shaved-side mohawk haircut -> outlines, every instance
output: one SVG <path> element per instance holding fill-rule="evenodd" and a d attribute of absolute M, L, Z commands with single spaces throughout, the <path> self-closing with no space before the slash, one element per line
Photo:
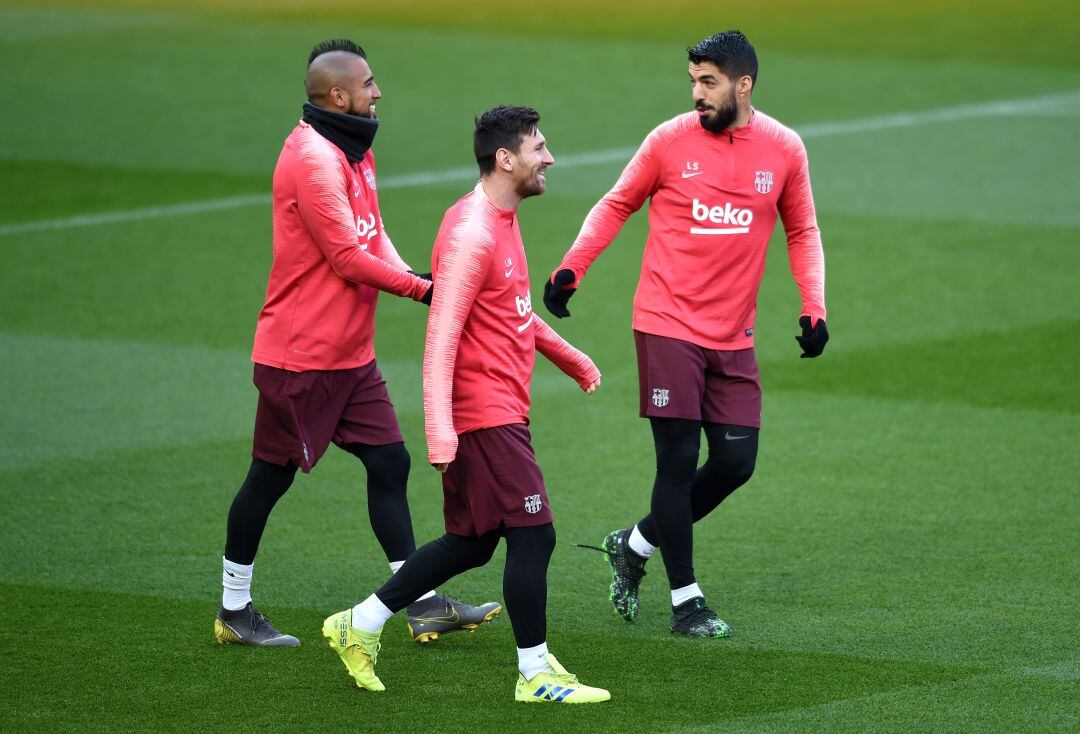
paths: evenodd
<path fill-rule="evenodd" d="M 340 38 L 325 41 L 318 44 L 313 48 L 309 56 L 308 62 L 308 66 L 318 57 L 326 53 L 337 51 L 342 51 L 356 55 L 366 59 L 366 54 L 363 48 L 349 39 Z"/>

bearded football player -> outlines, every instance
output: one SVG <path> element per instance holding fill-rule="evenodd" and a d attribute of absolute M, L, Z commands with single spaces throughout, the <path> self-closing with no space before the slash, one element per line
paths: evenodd
<path fill-rule="evenodd" d="M 693 526 L 751 477 L 755 467 L 761 421 L 761 391 L 754 341 L 757 292 L 764 272 L 766 249 L 778 217 L 783 221 L 791 269 L 801 297 L 798 341 L 803 359 L 820 356 L 828 339 L 824 293 L 824 258 L 811 190 L 805 146 L 795 132 L 752 106 L 759 65 L 754 48 L 742 33 L 732 30 L 711 36 L 689 49 L 689 81 L 695 110 L 658 125 L 647 137 L 610 192 L 591 209 L 576 240 L 545 286 L 545 306 L 558 317 L 569 317 L 568 303 L 596 258 L 612 243 L 626 219 L 649 200 L 649 228 L 632 315 L 639 374 L 640 415 L 650 421 L 656 452 L 656 473 L 649 512 L 633 526 L 610 533 L 603 541 L 613 575 L 609 593 L 617 613 L 631 623 L 638 613 L 640 584 L 649 557 L 660 548 L 671 592 L 671 632 L 694 637 L 722 638 L 732 630 L 706 603 L 693 564 Z M 708 459 L 698 467 L 701 433 L 708 444 Z"/>
<path fill-rule="evenodd" d="M 430 463 L 442 474 L 445 535 L 418 549 L 392 578 L 358 605 L 326 618 L 323 632 L 361 689 L 380 691 L 385 687 L 375 672 L 383 624 L 419 593 L 489 561 L 501 539 L 506 541 L 503 592 L 516 643 L 519 673 L 514 700 L 532 703 L 589 703 L 609 700 L 607 690 L 581 684 L 547 649 L 547 569 L 556 541 L 548 494 L 534 454 L 529 430 L 530 380 L 538 351 L 590 394 L 599 386 L 601 375 L 591 360 L 564 340 L 532 310 L 527 262 L 516 215 L 522 200 L 545 192 L 545 171 L 555 162 L 538 127 L 539 115 L 530 108 L 501 106 L 488 111 L 475 121 L 474 148 L 482 179 L 445 213 L 432 254 L 432 270 L 436 287 L 428 324 L 423 371 L 425 421 Z"/>
<path fill-rule="evenodd" d="M 332 443 L 359 459 L 367 472 L 367 495 L 370 523 L 393 571 L 416 549 L 406 492 L 410 463 L 386 385 L 376 363 L 374 345 L 375 311 L 380 292 L 430 304 L 433 286 L 429 278 L 415 275 L 393 247 L 380 214 L 372 143 L 379 126 L 375 105 L 382 95 L 363 49 L 351 41 L 340 38 L 317 45 L 310 54 L 305 81 L 308 100 L 302 118 L 285 140 L 273 177 L 273 257 L 265 303 L 259 315 L 253 348 L 254 380 L 259 392 L 250 469 L 229 510 L 222 578 L 222 602 L 213 626 L 218 643 L 271 647 L 299 646 L 298 637 L 278 631 L 253 604 L 251 589 L 255 556 L 272 509 L 293 483 L 297 470 L 309 473 Z M 426 589 L 410 600 L 409 613 L 417 642 L 436 640 L 439 633 L 476 628 L 502 611 L 494 601 L 476 608 Z"/>

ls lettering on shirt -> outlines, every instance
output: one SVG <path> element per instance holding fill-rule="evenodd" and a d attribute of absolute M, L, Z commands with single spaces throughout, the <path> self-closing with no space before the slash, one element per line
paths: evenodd
<path fill-rule="evenodd" d="M 565 341 L 533 311 L 526 258 L 515 211 L 499 209 L 486 195 L 480 183 L 445 213 L 432 254 L 432 271 L 436 286 L 428 322 L 423 369 L 423 387 L 426 431 L 430 463 L 449 463 L 456 455 L 458 435 L 479 429 L 529 422 L 530 383 L 537 350 L 585 389 L 601 377 L 591 359 Z"/>
<path fill-rule="evenodd" d="M 757 110 L 747 125 L 715 135 L 702 127 L 696 112 L 681 115 L 660 125 L 649 134 L 612 189 L 592 209 L 558 269 L 570 268 L 579 282 L 593 262 L 615 238 L 626 219 L 649 199 L 649 228 L 634 305 L 633 327 L 642 332 L 679 339 L 712 349 L 736 350 L 752 347 L 758 291 L 764 270 L 766 251 L 778 214 L 784 223 L 790 266 L 801 296 L 803 314 L 811 317 L 813 323 L 825 318 L 824 283 L 824 257 L 814 207 L 805 148 L 797 133 Z"/>
<path fill-rule="evenodd" d="M 264 305 L 258 317 L 252 360 L 258 363 L 293 371 L 352 369 L 369 363 L 375 358 L 373 341 L 375 312 L 379 290 L 420 301 L 431 284 L 407 272 L 408 266 L 397 253 L 385 230 L 378 205 L 374 157 L 369 149 L 360 162 L 350 165 L 343 152 L 302 121 L 286 138 L 273 177 L 273 261 Z"/>

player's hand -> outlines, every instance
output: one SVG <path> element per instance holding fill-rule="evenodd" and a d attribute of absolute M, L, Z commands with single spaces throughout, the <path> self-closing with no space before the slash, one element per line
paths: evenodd
<path fill-rule="evenodd" d="M 560 269 L 552 279 L 545 284 L 543 300 L 548 310 L 558 318 L 571 317 L 567 307 L 568 300 L 576 293 L 576 288 L 572 287 L 576 279 L 574 273 L 569 269 Z"/>
<path fill-rule="evenodd" d="M 434 287 L 432 284 L 425 293 L 420 302 L 426 305 L 430 306 L 433 298 Z M 410 270 L 409 273 L 429 282 L 433 281 L 432 274 L 431 272 L 423 273 L 417 273 Z"/>
<path fill-rule="evenodd" d="M 800 358 L 814 358 L 821 355 L 829 338 L 829 334 L 824 319 L 819 319 L 815 325 L 811 328 L 811 318 L 807 316 L 800 316 L 799 323 L 802 329 L 802 336 L 795 337 L 803 352 Z"/>
<path fill-rule="evenodd" d="M 449 463 L 437 463 L 432 465 L 433 467 L 438 473 L 443 474 L 448 470 Z"/>
<path fill-rule="evenodd" d="M 601 381 L 599 378 L 592 382 L 585 388 L 585 392 L 590 395 L 594 393 L 601 385 Z"/>

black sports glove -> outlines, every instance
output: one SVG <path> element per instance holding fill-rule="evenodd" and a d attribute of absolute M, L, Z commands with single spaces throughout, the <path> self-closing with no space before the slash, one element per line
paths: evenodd
<path fill-rule="evenodd" d="M 811 329 L 811 318 L 807 316 L 800 316 L 799 323 L 802 329 L 802 336 L 795 337 L 803 352 L 800 358 L 814 358 L 821 355 L 829 338 L 828 331 L 824 320 L 820 318 L 815 326 Z"/>
<path fill-rule="evenodd" d="M 430 306 L 433 298 L 434 286 L 432 285 L 426 292 L 420 301 L 424 304 Z M 431 281 L 433 280 L 431 272 L 424 273 L 417 273 L 410 270 L 408 272 L 424 280 Z"/>
<path fill-rule="evenodd" d="M 573 284 L 576 279 L 574 273 L 569 269 L 562 269 L 557 272 L 551 281 L 545 284 L 543 300 L 548 310 L 559 319 L 572 316 L 566 307 L 568 302 L 577 289 L 566 287 Z"/>

